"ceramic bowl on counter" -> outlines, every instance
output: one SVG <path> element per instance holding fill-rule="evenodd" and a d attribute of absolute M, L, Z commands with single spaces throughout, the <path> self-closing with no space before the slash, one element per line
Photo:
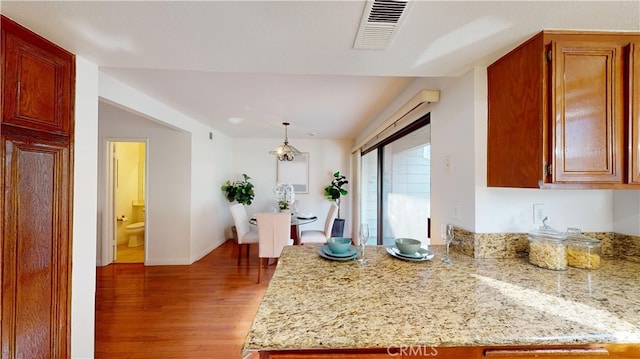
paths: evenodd
<path fill-rule="evenodd" d="M 421 247 L 421 241 L 416 239 L 410 238 L 395 238 L 395 244 L 399 251 L 403 254 L 412 255 L 419 251 Z"/>
<path fill-rule="evenodd" d="M 327 245 L 331 251 L 332 252 L 338 254 L 340 254 L 347 253 L 351 246 L 351 240 L 350 238 L 338 237 L 331 237 L 327 239 Z"/>

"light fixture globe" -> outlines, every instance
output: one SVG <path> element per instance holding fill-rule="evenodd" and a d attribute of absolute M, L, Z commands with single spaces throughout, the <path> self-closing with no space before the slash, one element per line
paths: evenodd
<path fill-rule="evenodd" d="M 285 127 L 285 138 L 283 144 L 275 148 L 271 151 L 269 153 L 277 156 L 278 160 L 283 161 L 293 161 L 294 157 L 299 155 L 302 153 L 293 146 L 288 144 L 287 130 L 287 126 L 291 124 L 287 122 L 282 123 Z"/>

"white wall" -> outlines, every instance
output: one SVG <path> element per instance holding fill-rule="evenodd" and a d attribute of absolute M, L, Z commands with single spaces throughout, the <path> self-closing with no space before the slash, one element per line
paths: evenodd
<path fill-rule="evenodd" d="M 416 80 L 383 112 L 378 116 L 356 141 L 358 142 L 395 112 L 419 91 L 424 89 L 440 91 L 440 101 L 421 107 L 420 111 L 411 115 L 416 119 L 429 112 L 431 113 L 431 199 L 430 208 L 432 229 L 431 234 L 431 243 L 436 244 L 441 243 L 438 229 L 441 223 L 450 222 L 472 231 L 475 225 L 474 146 L 474 101 L 473 73 L 469 72 L 460 78 L 421 78 Z M 453 204 L 459 204 L 461 216 L 459 220 L 453 217 Z M 451 165 L 449 170 L 445 170 L 445 161 L 449 157 Z"/>
<path fill-rule="evenodd" d="M 611 191 L 605 190 L 549 190 L 527 189 L 489 188 L 478 186 L 477 191 L 478 210 L 477 215 L 478 225 L 475 231 L 479 233 L 510 232 L 526 232 L 536 227 L 533 223 L 533 203 L 545 203 L 547 213 L 549 218 L 548 225 L 555 229 L 563 231 L 570 227 L 576 227 L 586 232 L 607 232 L 612 231 L 613 212 Z"/>
<path fill-rule="evenodd" d="M 309 153 L 309 193 L 295 195 L 295 199 L 299 201 L 299 212 L 304 213 L 312 213 L 318 216 L 319 220 L 311 224 L 304 225 L 300 230 L 323 229 L 325 219 L 330 203 L 324 196 L 324 187 L 330 183 L 333 178 L 333 173 L 339 171 L 349 179 L 351 178 L 349 159 L 350 149 L 353 143 L 351 140 L 338 140 L 304 139 L 289 138 L 289 142 L 301 151 Z M 282 143 L 282 137 L 273 139 L 235 139 L 233 143 L 234 161 L 232 174 L 218 184 L 218 191 L 222 198 L 222 192 L 219 188 L 227 180 L 240 180 L 243 173 L 251 177 L 250 181 L 254 184 L 256 196 L 253 203 L 246 208 L 249 215 L 262 211 L 269 211 L 274 199 L 273 190 L 276 185 L 276 168 L 277 161 L 274 155 L 269 154 L 270 150 Z M 345 230 L 345 236 L 350 236 L 351 203 L 352 195 L 347 195 L 341 203 L 341 217 L 346 219 Z M 232 219 L 228 213 L 227 225 L 232 226 Z M 224 208 L 228 209 L 230 203 L 225 200 Z M 346 188 L 352 190 L 351 183 Z"/>
<path fill-rule="evenodd" d="M 431 169 L 432 181 L 432 212 L 432 236 L 439 239 L 440 235 L 439 227 L 443 223 L 452 223 L 457 226 L 471 230 L 475 227 L 476 221 L 475 214 L 474 159 L 474 111 L 473 100 L 474 96 L 473 77 L 472 71 L 459 78 L 432 79 L 427 81 L 427 88 L 440 90 L 440 101 L 433 105 L 431 114 L 432 130 L 431 151 L 432 165 Z M 459 208 L 459 217 L 454 217 L 454 205 Z M 445 166 L 448 161 L 449 167 Z"/>
<path fill-rule="evenodd" d="M 145 262 L 147 265 L 160 264 L 189 264 L 190 233 L 190 155 L 191 137 L 189 133 L 179 131 L 159 124 L 104 102 L 99 103 L 99 138 L 100 148 L 107 147 L 102 145 L 108 140 L 147 140 L 147 183 L 145 232 L 146 236 L 145 249 L 147 258 Z M 105 165 L 105 151 L 99 151 L 98 164 L 102 169 Z M 104 178 L 100 178 L 100 196 L 104 196 Z M 100 238 L 102 232 L 99 227 L 98 242 L 102 243 L 108 239 Z"/>
<path fill-rule="evenodd" d="M 96 224 L 97 160 L 98 106 L 98 67 L 80 57 L 76 57 L 75 137 L 74 144 L 74 170 L 73 229 L 71 287 L 71 358 L 92 358 L 94 353 L 95 300 L 96 248 Z"/>
<path fill-rule="evenodd" d="M 224 232 L 229 214 L 226 206 L 227 200 L 221 195 L 220 186 L 232 173 L 233 157 L 220 154 L 227 154 L 232 142 L 230 138 L 199 124 L 194 124 L 190 127 L 192 132 L 191 140 L 191 234 L 190 263 L 200 259 L 212 250 L 222 244 L 226 240 Z M 209 132 L 212 133 L 213 138 L 209 140 Z"/>
<path fill-rule="evenodd" d="M 640 235 L 640 190 L 622 190 L 618 191 L 614 191 L 613 198 L 613 219 L 614 217 L 613 229 L 615 232 L 629 235 Z"/>
<path fill-rule="evenodd" d="M 137 113 L 146 118 L 191 134 L 191 144 L 189 162 L 190 181 L 188 195 L 190 199 L 189 260 L 188 264 L 200 258 L 225 241 L 224 230 L 226 225 L 227 211 L 222 210 L 224 203 L 217 184 L 223 182 L 232 172 L 233 157 L 227 154 L 232 142 L 230 138 L 211 128 L 108 76 L 100 73 L 100 96 L 107 101 L 126 109 L 130 112 Z"/>

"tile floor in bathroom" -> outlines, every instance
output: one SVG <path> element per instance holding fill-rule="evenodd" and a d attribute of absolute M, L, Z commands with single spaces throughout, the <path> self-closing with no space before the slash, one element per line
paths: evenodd
<path fill-rule="evenodd" d="M 118 252 L 117 259 L 114 263 L 144 263 L 144 246 L 130 247 L 126 244 L 118 244 Z"/>

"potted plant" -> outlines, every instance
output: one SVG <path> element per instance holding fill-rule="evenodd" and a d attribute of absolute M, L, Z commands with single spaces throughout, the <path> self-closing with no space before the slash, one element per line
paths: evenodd
<path fill-rule="evenodd" d="M 280 211 L 284 211 L 289 210 L 290 203 L 285 200 L 279 200 L 278 202 L 278 206 Z"/>
<path fill-rule="evenodd" d="M 325 187 L 324 192 L 325 197 L 330 201 L 336 202 L 338 208 L 338 212 L 337 217 L 334 222 L 331 235 L 335 237 L 339 237 L 343 236 L 345 220 L 340 218 L 340 205 L 341 197 L 347 195 L 348 191 L 342 187 L 348 183 L 348 181 L 344 175 L 341 175 L 339 171 L 338 171 L 333 174 L 333 179 L 330 184 Z"/>
<path fill-rule="evenodd" d="M 238 180 L 233 182 L 229 180 L 220 188 L 224 193 L 225 197 L 231 202 L 235 201 L 244 205 L 250 205 L 255 197 L 254 189 L 254 185 L 249 182 L 250 177 L 243 173 L 243 180 Z"/>

